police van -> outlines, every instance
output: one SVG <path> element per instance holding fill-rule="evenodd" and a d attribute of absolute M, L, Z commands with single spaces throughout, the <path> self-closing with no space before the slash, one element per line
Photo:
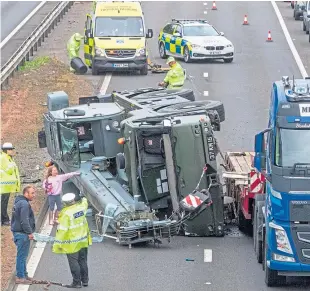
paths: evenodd
<path fill-rule="evenodd" d="M 84 56 L 86 64 L 92 69 L 92 74 L 97 76 L 99 72 L 114 71 L 140 71 L 140 74 L 147 75 L 148 71 L 148 64 L 147 39 L 153 37 L 153 30 L 149 29 L 146 31 L 144 18 L 140 2 L 127 2 L 113 1 L 109 2 L 103 1 L 97 1 L 94 6 L 94 10 L 92 14 L 87 14 L 87 19 L 85 25 L 84 50 Z"/>

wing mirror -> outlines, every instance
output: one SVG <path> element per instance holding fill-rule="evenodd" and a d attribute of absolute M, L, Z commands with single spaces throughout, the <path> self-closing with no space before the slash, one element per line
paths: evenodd
<path fill-rule="evenodd" d="M 220 36 L 224 36 L 224 32 L 220 32 Z"/>
<path fill-rule="evenodd" d="M 146 36 L 146 38 L 153 38 L 153 30 L 152 29 L 148 29 Z"/>
<path fill-rule="evenodd" d="M 178 32 L 176 32 L 172 35 L 176 37 L 181 37 L 181 34 Z"/>

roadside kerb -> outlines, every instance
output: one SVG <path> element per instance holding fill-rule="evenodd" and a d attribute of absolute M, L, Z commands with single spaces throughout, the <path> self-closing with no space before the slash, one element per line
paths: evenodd
<path fill-rule="evenodd" d="M 45 201 L 36 217 L 36 231 L 39 232 L 44 222 L 45 217 L 47 213 L 48 207 L 48 199 L 45 199 Z M 5 291 L 13 291 L 15 287 L 15 279 L 16 277 L 15 268 L 11 275 L 5 289 Z M 35 249 L 36 242 L 32 241 L 30 243 L 30 249 L 28 258 L 30 258 L 32 254 L 34 247 Z"/>
<path fill-rule="evenodd" d="M 54 8 L 52 12 L 47 15 L 41 23 L 30 35 L 23 43 L 7 62 L 2 66 L 0 80 L 1 78 L 1 90 L 6 84 L 8 86 L 9 78 L 14 76 L 14 72 L 18 71 L 19 67 L 23 65 L 27 61 L 34 55 L 34 51 L 37 51 L 48 35 L 57 25 L 72 6 L 75 1 L 64 1 L 66 2 L 61 2 Z"/>

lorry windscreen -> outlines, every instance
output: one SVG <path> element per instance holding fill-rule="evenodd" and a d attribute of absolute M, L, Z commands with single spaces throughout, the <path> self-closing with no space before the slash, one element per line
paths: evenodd
<path fill-rule="evenodd" d="M 144 32 L 143 21 L 141 17 L 97 17 L 95 25 L 95 37 L 142 37 L 146 34 Z"/>
<path fill-rule="evenodd" d="M 310 129 L 290 129 L 278 128 L 276 136 L 275 157 L 275 165 L 283 167 L 293 167 L 295 163 L 310 163 Z"/>

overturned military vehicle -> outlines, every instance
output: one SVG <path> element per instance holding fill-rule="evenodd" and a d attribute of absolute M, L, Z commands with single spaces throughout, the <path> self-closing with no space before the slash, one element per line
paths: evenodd
<path fill-rule="evenodd" d="M 113 232 L 119 244 L 128 245 L 141 242 L 160 242 L 162 238 L 168 238 L 177 234 L 200 236 L 224 236 L 223 195 L 217 172 L 217 161 L 218 149 L 213 132 L 220 130 L 220 123 L 226 119 L 223 104 L 217 101 L 196 101 L 192 90 L 184 89 L 179 91 L 153 88 L 146 88 L 132 91 L 114 92 L 110 94 L 80 98 L 79 105 L 69 106 L 69 99 L 66 93 L 62 91 L 48 93 L 48 112 L 44 114 L 44 130 L 38 133 L 40 148 L 47 147 L 51 159 L 61 172 L 80 171 L 82 175 L 71 178 L 69 186 L 70 191 L 86 197 L 97 212 L 96 219 L 99 234 L 106 236 L 105 232 Z"/>

